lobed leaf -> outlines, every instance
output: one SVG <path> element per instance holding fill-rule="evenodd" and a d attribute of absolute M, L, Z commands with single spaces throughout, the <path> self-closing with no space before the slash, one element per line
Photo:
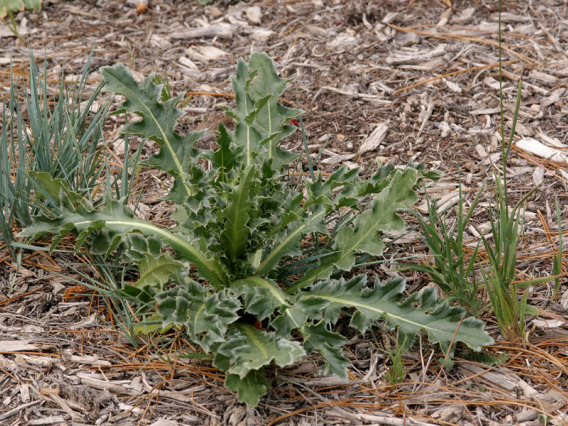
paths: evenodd
<path fill-rule="evenodd" d="M 227 110 L 230 116 L 236 120 L 235 139 L 237 146 L 242 147 L 244 154 L 244 164 L 248 166 L 255 163 L 261 164 L 267 161 L 271 163 L 273 168 L 277 170 L 297 159 L 298 155 L 279 149 L 279 143 L 296 130 L 295 126 L 286 123 L 301 114 L 302 110 L 285 107 L 278 101 L 286 86 L 288 80 L 278 77 L 273 60 L 265 53 L 253 52 L 248 64 L 242 59 L 238 61 L 236 74 L 231 79 L 237 102 L 237 108 Z"/>
<path fill-rule="evenodd" d="M 178 281 L 181 270 L 185 269 L 183 263 L 173 259 L 167 252 L 157 257 L 149 255 L 140 261 L 139 265 L 139 271 L 140 275 L 138 281 L 136 282 L 136 286 L 148 286 L 157 287 L 161 289 L 170 281 Z"/>
<path fill-rule="evenodd" d="M 259 370 L 273 362 L 280 367 L 288 366 L 302 359 L 307 354 L 299 343 L 282 338 L 277 338 L 274 333 L 259 330 L 249 324 L 241 323 L 235 323 L 225 337 L 226 341 L 218 347 L 213 363 L 217 367 L 230 374 L 235 374 L 243 380 L 251 371 Z"/>
<path fill-rule="evenodd" d="M 149 160 L 147 164 L 158 168 L 174 176 L 175 182 L 168 199 L 181 203 L 194 193 L 194 189 L 188 184 L 186 175 L 191 173 L 191 159 L 197 154 L 194 145 L 202 136 L 204 132 L 191 132 L 186 135 L 180 135 L 174 131 L 177 122 L 185 113 L 176 107 L 184 94 L 161 103 L 162 86 L 154 83 L 154 74 L 150 75 L 140 83 L 136 82 L 129 69 L 122 64 L 100 68 L 100 73 L 106 84 L 105 89 L 125 96 L 125 101 L 121 104 L 122 111 L 138 114 L 141 118 L 139 121 L 128 124 L 120 131 L 124 134 L 135 135 L 156 141 L 161 147 L 160 152 Z"/>
<path fill-rule="evenodd" d="M 33 9 L 37 11 L 41 10 L 42 0 L 0 0 L 0 19 L 4 19 L 8 15 L 8 11 L 21 11 L 25 9 Z"/>
<path fill-rule="evenodd" d="M 157 294 L 159 312 L 163 319 L 163 327 L 165 328 L 173 324 L 186 326 L 194 342 L 198 343 L 205 351 L 210 352 L 217 346 L 226 341 L 226 334 L 229 326 L 240 318 L 238 312 L 242 306 L 240 302 L 225 290 L 215 293 L 209 293 L 207 289 L 195 282 L 191 282 L 186 288 L 179 287 Z"/>
<path fill-rule="evenodd" d="M 216 151 L 210 150 L 203 151 L 200 157 L 211 161 L 212 168 L 217 171 L 218 175 L 217 178 L 219 182 L 227 182 L 227 173 L 235 167 L 237 163 L 237 158 L 239 155 L 241 150 L 233 146 L 231 137 L 223 123 L 219 123 L 217 135 L 218 135 L 217 142 L 218 148 Z"/>
<path fill-rule="evenodd" d="M 366 276 L 357 276 L 346 282 L 342 279 L 319 282 L 301 296 L 308 299 L 315 298 L 328 302 L 322 314 L 326 321 L 335 322 L 339 316 L 339 311 L 344 307 L 353 307 L 356 311 L 352 317 L 350 325 L 363 333 L 377 320 L 384 320 L 386 326 L 391 329 L 398 328 L 400 341 L 405 342 L 408 348 L 414 341 L 416 334 L 421 331 L 425 332 L 432 343 L 439 343 L 443 351 L 447 352 L 454 342 L 462 342 L 478 352 L 485 345 L 494 344 L 493 340 L 485 330 L 483 321 L 472 318 L 465 318 L 465 310 L 460 307 L 451 307 L 446 302 L 438 303 L 436 289 L 427 287 L 421 294 L 417 293 L 403 301 L 405 284 L 404 279 L 389 280 L 382 286 L 378 279 L 372 288 L 366 287 Z"/>
<path fill-rule="evenodd" d="M 395 171 L 389 183 L 373 200 L 369 209 L 356 217 L 351 226 L 345 225 L 340 228 L 335 239 L 334 251 L 327 256 L 320 259 L 316 266 L 295 283 L 287 292 L 292 293 L 310 284 L 319 279 L 327 279 L 336 268 L 348 271 L 355 265 L 355 253 L 362 252 L 377 255 L 382 254 L 384 244 L 379 236 L 379 231 L 388 231 L 404 229 L 404 220 L 397 215 L 397 211 L 408 208 L 417 201 L 418 197 L 413 189 L 417 180 L 417 171 L 410 168 L 403 171 Z"/>
<path fill-rule="evenodd" d="M 308 354 L 315 350 L 319 352 L 323 357 L 326 368 L 326 373 L 330 372 L 345 380 L 348 380 L 347 368 L 352 364 L 343 354 L 343 346 L 347 343 L 347 339 L 337 333 L 329 331 L 325 321 L 320 321 L 319 323 L 306 325 L 300 328 L 300 332 L 304 340 L 304 347 Z"/>
<path fill-rule="evenodd" d="M 252 407 L 256 407 L 259 403 L 260 399 L 266 392 L 270 384 L 266 378 L 263 370 L 256 371 L 250 371 L 243 379 L 236 374 L 227 374 L 225 380 L 225 384 L 229 390 L 236 392 L 238 401 Z"/>
<path fill-rule="evenodd" d="M 68 206 L 62 201 L 61 214 L 55 218 L 44 216 L 34 217 L 32 225 L 21 231 L 19 235 L 36 239 L 46 234 L 53 234 L 52 251 L 65 236 L 71 233 L 77 233 L 76 252 L 83 245 L 88 237 L 95 235 L 91 248 L 92 252 L 100 254 L 108 254 L 118 247 L 128 234 L 138 232 L 148 237 L 154 236 L 173 249 L 179 257 L 194 264 L 202 276 L 210 281 L 212 285 L 222 287 L 224 279 L 215 263 L 209 259 L 199 250 L 182 237 L 175 234 L 166 229 L 160 228 L 148 222 L 134 218 L 132 212 L 119 201 L 112 201 L 98 210 L 94 210 L 88 203 L 79 204 L 73 207 Z M 52 179 L 49 174 L 37 174 L 39 185 L 55 193 L 55 188 L 59 187 L 62 194 L 73 194 L 72 198 L 79 199 L 78 195 L 70 192 L 62 179 Z"/>
<path fill-rule="evenodd" d="M 175 281 L 179 282 L 180 277 L 180 273 L 186 266 L 181 262 L 173 259 L 168 253 L 161 254 L 161 241 L 155 237 L 145 237 L 139 234 L 128 234 L 124 241 L 125 245 L 125 249 L 122 255 L 122 262 L 133 262 L 137 264 L 139 268 L 139 278 L 135 285 L 139 287 L 147 286 L 154 287 L 160 290 L 170 281 Z"/>
<path fill-rule="evenodd" d="M 239 184 L 229 196 L 230 200 L 228 205 L 222 213 L 222 218 L 225 222 L 223 231 L 221 235 L 221 240 L 224 244 L 225 250 L 230 260 L 234 261 L 244 255 L 249 241 L 248 235 L 250 231 L 248 224 L 250 217 L 250 211 L 253 204 L 250 199 L 254 194 L 254 190 L 256 171 L 255 167 L 250 166 L 245 169 L 240 177 Z"/>
<path fill-rule="evenodd" d="M 307 234 L 312 231 L 320 228 L 323 224 L 326 212 L 322 207 L 307 218 L 290 224 L 289 229 L 285 237 L 282 239 L 270 249 L 256 270 L 256 275 L 263 275 L 268 274 L 283 257 L 289 255 L 295 251 L 300 240 Z"/>
<path fill-rule="evenodd" d="M 272 315 L 275 309 L 289 306 L 289 298 L 274 282 L 257 277 L 249 277 L 231 283 L 230 287 L 234 292 L 236 296 L 242 298 L 246 312 L 257 316 L 260 322 Z"/>

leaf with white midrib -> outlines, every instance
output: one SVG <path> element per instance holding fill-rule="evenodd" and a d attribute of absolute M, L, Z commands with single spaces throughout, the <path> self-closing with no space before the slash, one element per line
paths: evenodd
<path fill-rule="evenodd" d="M 105 246 L 103 254 L 109 254 L 123 238 L 130 233 L 139 232 L 147 236 L 156 236 L 165 244 L 171 247 L 181 259 L 187 260 L 195 265 L 204 278 L 209 279 L 212 285 L 221 287 L 224 281 L 223 276 L 213 261 L 208 258 L 185 239 L 166 229 L 160 228 L 148 222 L 134 218 L 131 211 L 117 202 L 112 202 L 98 211 L 92 211 L 85 206 L 80 206 L 74 211 L 63 205 L 61 216 L 55 219 L 44 216 L 36 217 L 32 225 L 21 231 L 19 235 L 36 238 L 49 233 L 55 237 L 51 248 L 54 249 L 58 242 L 66 235 L 74 231 L 79 233 L 76 248 L 77 251 L 86 240 L 87 236 L 92 235 L 97 231 L 104 228 L 108 231 L 108 237 L 101 233 L 97 237 L 101 243 Z M 40 184 L 54 189 L 58 184 L 62 192 L 66 191 L 73 196 L 78 196 L 66 189 L 67 185 L 60 179 L 53 179 L 46 173 L 36 175 Z"/>
<path fill-rule="evenodd" d="M 236 374 L 243 378 L 252 371 L 258 370 L 268 365 L 272 362 L 281 367 L 290 365 L 304 357 L 306 353 L 299 343 L 283 338 L 276 338 L 275 334 L 257 329 L 249 324 L 241 323 L 235 323 L 232 327 L 232 331 L 226 335 L 227 341 L 217 348 L 218 355 L 213 364 L 230 374 Z"/>
<path fill-rule="evenodd" d="M 478 352 L 482 346 L 492 344 L 493 340 L 483 329 L 484 325 L 482 321 L 472 318 L 463 319 L 466 311 L 460 307 L 451 307 L 446 302 L 438 303 L 436 289 L 426 288 L 421 295 L 416 294 L 403 301 L 405 284 L 404 279 L 389 280 L 383 285 L 377 280 L 373 288 L 366 287 L 366 276 L 358 276 L 348 281 L 334 280 L 319 283 L 301 296 L 306 299 L 317 298 L 330 302 L 323 310 L 324 317 L 330 321 L 335 321 L 342 307 L 351 307 L 355 309 L 350 325 L 356 328 L 362 333 L 377 320 L 384 320 L 386 325 L 391 328 L 398 328 L 403 340 L 410 346 L 419 330 L 426 332 L 431 342 L 440 344 L 443 351 L 447 351 L 453 342 L 462 342 Z"/>
<path fill-rule="evenodd" d="M 225 248 L 231 260 L 235 260 L 243 256 L 247 247 L 249 239 L 249 231 L 248 224 L 250 216 L 249 211 L 252 205 L 250 198 L 253 191 L 254 180 L 257 173 L 254 166 L 248 166 L 241 175 L 239 184 L 230 196 L 230 203 L 223 212 L 225 223 L 221 238 L 225 245 Z"/>
<path fill-rule="evenodd" d="M 413 189 L 417 178 L 416 170 L 410 169 L 395 172 L 389 185 L 380 192 L 373 200 L 370 208 L 357 217 L 353 222 L 353 226 L 345 226 L 341 227 L 335 239 L 336 243 L 335 251 L 315 265 L 316 266 L 293 284 L 286 292 L 292 293 L 310 284 L 319 279 L 327 279 L 335 269 L 350 270 L 355 263 L 355 252 L 360 251 L 379 256 L 384 245 L 378 234 L 379 231 L 397 230 L 404 226 L 404 221 L 395 212 L 409 207 L 416 202 L 417 196 Z"/>
<path fill-rule="evenodd" d="M 106 84 L 106 89 L 125 96 L 126 100 L 121 106 L 128 112 L 135 113 L 143 117 L 140 121 L 127 125 L 122 129 L 122 133 L 138 135 L 150 139 L 156 140 L 167 153 L 168 168 L 174 172 L 178 188 L 182 188 L 187 196 L 192 196 L 192 188 L 185 183 L 185 171 L 182 164 L 184 160 L 179 157 L 173 144 L 180 145 L 180 142 L 175 139 L 181 137 L 173 132 L 178 119 L 185 114 L 176 107 L 183 95 L 170 99 L 163 103 L 159 102 L 162 87 L 153 83 L 154 74 L 152 74 L 139 84 L 134 79 L 129 69 L 120 63 L 113 66 L 101 67 L 100 73 Z"/>
<path fill-rule="evenodd" d="M 326 211 L 322 208 L 306 220 L 297 222 L 288 233 L 284 239 L 280 242 L 268 253 L 259 266 L 256 272 L 257 275 L 266 275 L 277 264 L 280 259 L 290 253 L 290 252 L 305 234 L 309 232 L 311 228 L 324 219 Z"/>

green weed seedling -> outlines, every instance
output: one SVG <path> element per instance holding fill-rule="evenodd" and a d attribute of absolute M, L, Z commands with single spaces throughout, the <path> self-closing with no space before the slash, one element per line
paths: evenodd
<path fill-rule="evenodd" d="M 405 265 L 405 268 L 428 273 L 432 279 L 444 292 L 457 300 L 460 305 L 466 307 L 472 314 L 477 315 L 486 309 L 481 305 L 477 294 L 479 288 L 485 288 L 490 301 L 490 311 L 494 314 L 502 332 L 507 339 L 525 338 L 525 323 L 526 315 L 537 315 L 540 311 L 528 304 L 528 290 L 519 298 L 519 292 L 536 283 L 554 280 L 558 288 L 561 265 L 562 248 L 560 247 L 554 261 L 553 272 L 555 278 L 540 278 L 520 283 L 516 282 L 516 268 L 517 244 L 523 228 L 522 205 L 536 189 L 530 191 L 510 209 L 509 204 L 507 170 L 508 159 L 514 138 L 521 100 L 522 79 L 519 81 L 510 134 L 505 138 L 505 122 L 503 102 L 502 77 L 501 21 L 499 19 L 499 51 L 500 97 L 502 149 L 502 162 L 499 168 L 495 166 L 493 179 L 495 183 L 494 204 L 489 208 L 492 242 L 478 231 L 488 259 L 479 269 L 476 265 L 479 243 L 468 263 L 464 262 L 463 232 L 479 199 L 484 184 L 478 193 L 467 215 L 463 216 L 463 200 L 460 186 L 458 213 L 455 228 L 449 230 L 444 219 L 436 213 L 436 203 L 429 203 L 429 220 L 425 221 L 418 217 L 419 224 L 430 252 L 434 257 L 434 265 Z M 475 278 L 479 272 L 482 277 L 482 282 L 478 283 Z M 501 1 L 499 1 L 499 15 L 501 12 Z"/>
<path fill-rule="evenodd" d="M 389 329 L 397 329 L 401 353 L 411 346 L 419 330 L 448 354 L 458 341 L 476 350 L 493 342 L 480 320 L 465 317 L 465 310 L 438 301 L 433 287 L 404 298 L 405 280 L 368 283 L 365 275 L 355 275 L 351 279 L 333 278 L 332 274 L 353 269 L 358 254 L 381 255 L 384 247 L 380 232 L 404 229 L 405 224 L 397 212 L 407 209 L 417 201 L 415 188 L 423 175 L 420 166 L 397 170 L 391 165 L 382 167 L 368 179 L 361 179 L 359 170 L 337 169 L 325 182 L 319 173 L 303 187 L 297 190 L 289 182 L 289 170 L 299 159 L 299 155 L 282 149 L 280 143 L 297 129 L 289 122 L 303 112 L 278 103 L 288 81 L 278 77 L 273 61 L 266 54 L 252 53 L 249 63 L 239 59 L 232 81 L 237 106 L 225 110 L 236 121 L 234 132 L 219 124 L 215 149 L 203 150 L 196 146 L 204 132 L 176 133 L 174 129 L 183 112 L 177 108 L 184 94 L 162 101 L 163 86 L 155 84 L 153 74 L 138 85 L 127 68 L 120 64 L 100 69 L 107 90 L 126 97 L 119 110 L 141 118 L 124 126 L 121 133 L 155 141 L 162 149 L 145 163 L 171 175 L 174 184 L 165 198 L 176 205 L 173 228 L 166 228 L 135 218 L 125 198 L 117 200 L 105 195 L 96 205 L 76 192 L 62 179 L 55 179 L 47 173 L 31 173 L 41 186 L 59 200 L 59 208 L 36 218 L 20 235 L 36 239 L 46 234 L 53 234 L 52 250 L 69 232 L 77 236 L 76 251 L 86 243 L 93 254 L 109 255 L 118 249 L 124 264 L 138 267 L 139 278 L 135 286 L 123 286 L 122 291 L 132 299 L 138 297 L 148 313 L 164 330 L 172 326 L 185 329 L 192 342 L 213 357 L 213 365 L 225 373 L 225 384 L 243 402 L 255 407 L 270 385 L 264 369 L 272 365 L 287 367 L 316 351 L 324 360 L 325 370 L 347 380 L 348 360 L 342 352 L 347 339 L 333 330 L 345 309 L 350 311 L 350 326 L 363 333 L 381 319 Z M 332 227 L 330 220 L 343 217 Z"/>
<path fill-rule="evenodd" d="M 390 349 L 386 349 L 388 355 L 391 361 L 391 365 L 389 370 L 385 373 L 385 377 L 391 385 L 396 385 L 402 381 L 405 377 L 407 373 L 404 369 L 404 365 L 402 361 L 402 357 L 404 353 L 404 349 L 407 344 L 403 341 L 398 340 L 396 345 L 394 349 L 394 354 Z"/>
<path fill-rule="evenodd" d="M 522 90 L 522 80 L 519 80 L 511 128 L 510 136 L 505 138 L 505 122 L 503 100 L 502 77 L 501 18 L 501 0 L 499 0 L 499 54 L 500 96 L 502 156 L 501 171 L 495 167 L 494 178 L 496 189 L 494 207 L 490 208 L 490 219 L 493 245 L 482 235 L 483 243 L 488 256 L 488 266 L 482 270 L 485 283 L 485 288 L 491 302 L 491 306 L 501 330 L 506 338 L 513 340 L 519 338 L 525 341 L 525 318 L 527 314 L 537 315 L 539 310 L 528 305 L 528 291 L 525 290 L 522 298 L 518 297 L 519 286 L 516 280 L 516 261 L 518 240 L 523 228 L 522 205 L 532 194 L 536 189 L 535 187 L 510 209 L 509 205 L 507 171 L 508 158 L 515 135 L 515 131 L 521 102 Z M 541 280 L 534 280 L 524 284 L 525 287 Z"/>
<path fill-rule="evenodd" d="M 454 226 L 448 228 L 446 212 L 438 213 L 436 200 L 430 200 L 427 196 L 428 219 L 424 220 L 415 212 L 416 217 L 425 242 L 434 261 L 433 265 L 424 265 L 408 264 L 403 266 L 402 270 L 412 270 L 427 273 L 435 283 L 450 299 L 454 299 L 472 315 L 478 315 L 482 309 L 481 300 L 478 293 L 479 285 L 475 277 L 476 260 L 479 246 L 478 243 L 467 261 L 467 253 L 464 249 L 464 232 L 478 203 L 485 185 L 485 181 L 478 191 L 466 214 L 464 216 L 464 202 L 461 182 L 460 180 L 458 204 L 458 209 Z"/>

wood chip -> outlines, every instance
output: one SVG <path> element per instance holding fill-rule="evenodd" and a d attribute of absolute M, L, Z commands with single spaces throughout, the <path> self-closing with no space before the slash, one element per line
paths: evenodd
<path fill-rule="evenodd" d="M 532 138 L 522 138 L 514 144 L 519 148 L 530 153 L 539 157 L 559 162 L 568 163 L 568 156 L 558 149 L 552 148 L 543 144 L 537 140 Z"/>
<path fill-rule="evenodd" d="M 92 365 L 101 366 L 106 366 L 110 367 L 112 365 L 109 361 L 102 360 L 95 356 L 81 356 L 71 355 L 69 359 L 72 362 L 78 364 Z"/>
<path fill-rule="evenodd" d="M 16 37 L 16 33 L 14 33 L 6 23 L 6 21 L 3 21 L 5 22 L 0 24 L 0 39 L 2 38 L 9 37 L 14 38 Z M 29 31 L 26 27 L 21 28 L 19 25 L 17 29 L 17 34 L 21 35 L 20 36 L 26 35 L 30 32 Z"/>
<path fill-rule="evenodd" d="M 508 12 L 502 12 L 499 16 L 499 13 L 495 13 L 491 15 L 491 20 L 496 22 L 500 20 L 503 23 L 529 22 L 531 18 L 529 16 L 525 15 L 518 15 Z"/>
<path fill-rule="evenodd" d="M 176 40 L 187 39 L 220 37 L 221 38 L 230 38 L 234 36 L 235 32 L 235 28 L 233 25 L 222 23 L 218 24 L 200 28 L 193 28 L 172 32 L 169 37 Z"/>
<path fill-rule="evenodd" d="M 255 41 L 265 42 L 275 37 L 277 33 L 273 31 L 268 29 L 262 28 L 257 28 L 259 29 L 255 29 L 251 32 L 251 36 Z"/>
<path fill-rule="evenodd" d="M 557 102 L 564 97 L 565 97 L 568 90 L 562 88 L 554 91 L 553 91 L 551 95 L 546 98 L 543 99 L 540 103 L 540 105 L 544 108 L 556 103 Z"/>
<path fill-rule="evenodd" d="M 20 341 L 16 340 L 10 341 L 3 340 L 5 341 L 0 341 L 0 353 L 5 353 L 29 351 L 38 351 L 40 350 L 39 346 L 29 343 L 29 341 L 23 341 L 25 340 Z"/>
<path fill-rule="evenodd" d="M 435 58 L 435 59 L 425 62 L 414 65 L 401 65 L 400 68 L 406 70 L 427 71 L 432 71 L 438 69 L 444 65 L 446 61 L 442 58 Z"/>
<path fill-rule="evenodd" d="M 262 20 L 262 12 L 260 7 L 258 6 L 253 6 L 245 9 L 245 13 L 248 20 L 251 24 L 256 25 L 260 25 Z"/>
<path fill-rule="evenodd" d="M 183 56 L 178 59 L 178 61 L 179 63 L 185 67 L 186 67 L 191 70 L 198 70 L 198 68 L 196 64 L 190 59 L 184 56 Z"/>
<path fill-rule="evenodd" d="M 462 89 L 459 84 L 447 79 L 443 79 L 444 82 L 448 88 L 452 91 L 456 93 L 462 93 Z"/>
<path fill-rule="evenodd" d="M 323 86 L 315 95 L 316 100 L 320 94 L 325 90 L 333 92 L 347 96 L 356 98 L 371 102 L 372 103 L 384 106 L 392 105 L 392 101 L 384 99 L 382 96 L 372 95 L 361 93 L 343 90 L 327 86 Z"/>
<path fill-rule="evenodd" d="M 454 11 L 453 12 L 452 8 L 447 8 L 440 16 L 440 18 L 437 24 L 437 26 L 443 26 L 447 24 L 450 18 Z"/>
<path fill-rule="evenodd" d="M 481 159 L 485 159 L 488 155 L 487 151 L 485 149 L 481 144 L 477 144 L 475 147 L 476 151 L 480 158 Z"/>
<path fill-rule="evenodd" d="M 98 376 L 82 373 L 78 373 L 77 376 L 81 381 L 81 383 L 101 390 L 108 390 L 113 393 L 120 395 L 135 395 L 139 392 L 126 388 L 123 384 L 112 382 L 99 379 Z"/>
<path fill-rule="evenodd" d="M 322 164 L 343 164 L 345 161 L 353 159 L 355 156 L 355 154 L 343 154 L 331 153 L 333 154 L 329 157 L 321 160 Z"/>
<path fill-rule="evenodd" d="M 493 390 L 512 398 L 516 398 L 521 388 L 518 379 L 512 375 L 499 370 L 498 368 L 493 369 L 482 365 L 476 365 L 472 363 L 460 363 L 458 370 L 472 380 L 479 383 L 489 386 Z"/>
<path fill-rule="evenodd" d="M 30 389 L 29 385 L 24 383 L 18 386 L 20 394 L 20 397 L 23 403 L 26 403 L 30 402 Z"/>
<path fill-rule="evenodd" d="M 332 40 L 327 43 L 327 47 L 333 51 L 339 51 L 339 50 L 343 51 L 361 42 L 359 40 L 356 36 L 346 33 L 341 33 Z"/>
<path fill-rule="evenodd" d="M 434 58 L 445 54 L 447 49 L 445 44 L 441 44 L 430 50 L 422 51 L 418 49 L 412 49 L 400 50 L 390 55 L 386 59 L 386 63 L 393 65 L 413 65 L 422 64 L 433 59 Z"/>
<path fill-rule="evenodd" d="M 556 328 L 563 327 L 566 323 L 566 321 L 563 321 L 551 319 L 543 319 L 537 318 L 532 321 L 532 324 L 536 327 L 541 329 L 550 328 Z"/>
<path fill-rule="evenodd" d="M 475 12 L 475 8 L 471 7 L 464 9 L 459 15 L 455 16 L 452 17 L 450 21 L 454 24 L 463 24 L 470 21 L 472 19 Z"/>
<path fill-rule="evenodd" d="M 532 176 L 533 182 L 536 186 L 540 186 L 543 182 L 544 181 L 545 169 L 541 167 L 536 167 L 534 171 Z"/>
<path fill-rule="evenodd" d="M 42 400 L 37 400 L 21 405 L 7 412 L 0 415 L 0 421 L 3 421 L 26 409 L 30 407 L 38 404 L 42 402 Z M 32 421 L 39 421 L 37 420 L 32 420 L 26 422 L 27 425 L 34 424 L 54 424 L 52 423 L 32 423 Z"/>
<path fill-rule="evenodd" d="M 386 136 L 389 130 L 389 121 L 379 124 L 361 146 L 359 150 L 360 155 L 367 152 L 376 150 L 380 145 Z"/>
<path fill-rule="evenodd" d="M 191 59 L 205 63 L 215 60 L 223 59 L 228 53 L 216 47 L 204 45 L 205 46 L 195 46 L 185 50 L 185 54 Z"/>
<path fill-rule="evenodd" d="M 66 424 L 67 422 L 65 417 L 61 416 L 46 416 L 48 417 L 44 417 L 36 419 L 32 419 L 27 421 L 26 424 L 30 426 L 49 425 Z"/>
<path fill-rule="evenodd" d="M 483 115 L 496 114 L 500 113 L 500 108 L 498 107 L 494 108 L 487 108 L 474 110 L 470 111 L 470 114 L 473 115 Z"/>
<path fill-rule="evenodd" d="M 51 369 L 57 361 L 57 359 L 52 357 L 38 356 L 33 356 L 21 355 L 23 360 L 25 360 L 26 364 L 43 368 L 47 369 Z"/>
<path fill-rule="evenodd" d="M 550 74 L 542 72 L 536 70 L 532 70 L 529 74 L 530 78 L 538 81 L 543 83 L 552 85 L 557 83 L 558 82 L 558 78 Z"/>

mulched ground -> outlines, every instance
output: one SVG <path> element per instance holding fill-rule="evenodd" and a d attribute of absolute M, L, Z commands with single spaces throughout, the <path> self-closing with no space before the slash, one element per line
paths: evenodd
<path fill-rule="evenodd" d="M 81 74 L 89 52 L 94 49 L 90 80 L 93 89 L 100 80 L 97 68 L 119 62 L 127 64 L 138 78 L 155 71 L 168 77 L 174 92 L 188 91 L 192 96 L 180 128 L 214 128 L 223 116 L 219 108 L 232 102 L 229 78 L 238 58 L 248 58 L 251 51 L 263 51 L 275 58 L 280 74 L 293 79 L 285 100 L 306 110 L 304 121 L 310 147 L 320 169 L 332 170 L 339 165 L 359 166 L 369 171 L 379 162 L 390 161 L 402 166 L 413 160 L 446 173 L 443 179 L 429 188 L 430 196 L 438 198 L 443 208 L 456 204 L 460 173 L 466 195 L 472 195 L 500 160 L 497 1 L 457 0 L 302 0 L 250 2 L 218 1 L 204 8 L 195 1 L 152 0 L 145 14 L 136 14 L 136 4 L 117 0 L 44 0 L 43 11 L 16 14 L 21 40 L 15 39 L 4 21 L 0 26 L 0 94 L 5 100 L 9 87 L 9 63 L 14 63 L 15 76 L 26 76 L 30 46 L 39 62 L 45 59 L 55 91 L 61 69 L 70 77 Z M 457 357 L 455 369 L 446 372 L 438 361 L 441 355 L 424 340 L 403 358 L 408 373 L 404 382 L 391 386 L 385 378 L 391 364 L 384 350 L 393 346 L 392 335 L 376 329 L 374 335 L 352 337 L 347 352 L 353 361 L 350 384 L 320 376 L 317 356 L 286 371 L 273 371 L 273 388 L 255 410 L 244 407 L 223 386 L 223 376 L 207 363 L 170 356 L 140 338 L 136 347 L 113 327 L 103 298 L 78 296 L 86 290 L 74 287 L 85 275 L 96 277 L 96 270 L 73 257 L 51 257 L 42 252 L 26 252 L 19 272 L 7 253 L 1 254 L 0 277 L 0 425 L 106 424 L 307 425 L 324 424 L 439 425 L 568 424 L 567 290 L 564 279 L 557 300 L 551 300 L 551 282 L 530 289 L 530 301 L 543 312 L 528 322 L 528 343 L 505 342 L 491 318 L 485 318 L 497 343 L 486 352 L 509 356 L 501 366 L 490 367 Z M 525 235 L 519 246 L 519 279 L 550 275 L 558 238 L 554 204 L 556 196 L 566 218 L 567 144 L 568 84 L 568 2 L 558 0 L 504 2 L 503 27 L 504 94 L 506 129 L 510 126 L 519 77 L 524 81 L 516 144 L 509 162 L 510 190 L 516 200 L 540 183 L 525 207 Z M 136 188 L 144 190 L 141 205 L 148 218 L 160 218 L 168 206 L 156 200 L 162 188 L 142 178 Z M 414 240 L 412 245 L 393 245 L 387 257 L 426 253 L 424 246 Z M 486 225 L 491 189 L 490 183 L 474 220 L 480 230 Z M 119 123 L 109 120 L 107 141 L 120 157 L 120 145 L 114 141 Z M 171 336 L 170 353 L 191 349 L 181 336 Z M 426 276 L 408 276 L 412 291 L 429 284 Z M 383 277 L 395 275 L 391 265 L 372 272 Z M 289 141 L 291 147 L 302 149 L 299 133 Z M 466 246 L 476 240 L 469 231 Z"/>

